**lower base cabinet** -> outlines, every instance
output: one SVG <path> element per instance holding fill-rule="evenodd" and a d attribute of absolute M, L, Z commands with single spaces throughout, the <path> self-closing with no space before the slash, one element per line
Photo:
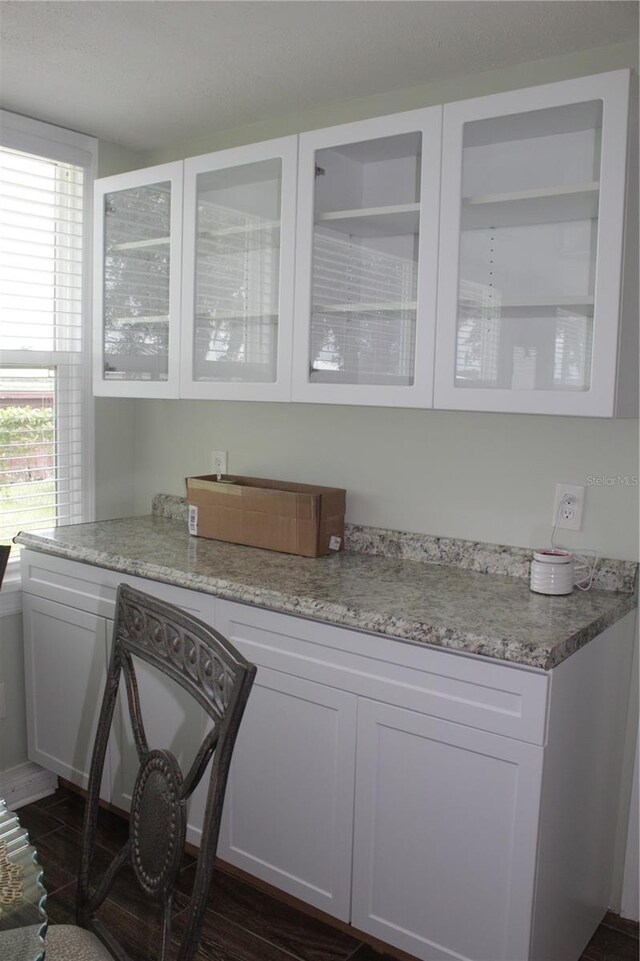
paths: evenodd
<path fill-rule="evenodd" d="M 259 668 L 237 740 L 227 790 L 218 851 L 219 857 L 341 920 L 349 922 L 356 727 L 356 696 L 267 668 Z"/>
<path fill-rule="evenodd" d="M 107 623 L 105 618 L 36 596 L 25 593 L 23 603 L 23 619 L 25 642 L 25 681 L 28 717 L 29 758 L 43 767 L 86 789 L 107 665 Z M 103 799 L 110 799 L 111 765 L 107 756 L 101 791 Z"/>
<path fill-rule="evenodd" d="M 358 712 L 352 919 L 354 926 L 430 961 L 456 958 L 527 959 L 534 888 L 537 820 L 540 802 L 543 748 L 360 698 Z"/>
<path fill-rule="evenodd" d="M 609 903 L 624 730 L 634 635 L 634 614 L 625 617 L 549 673 L 401 642 L 269 611 L 31 551 L 22 552 L 29 758 L 84 788 L 108 657 L 117 583 L 124 581 L 194 612 L 227 636 L 258 669 L 232 761 L 218 850 L 221 859 L 365 933 L 427 961 L 577 961 Z M 151 747 L 170 744 L 188 766 L 206 730 L 179 692 L 144 664 L 138 670 L 144 718 Z M 105 799 L 126 810 L 130 803 L 135 756 L 126 708 L 121 698 L 115 717 L 102 790 Z M 196 844 L 201 834 L 204 788 L 190 803 L 188 838 Z"/>

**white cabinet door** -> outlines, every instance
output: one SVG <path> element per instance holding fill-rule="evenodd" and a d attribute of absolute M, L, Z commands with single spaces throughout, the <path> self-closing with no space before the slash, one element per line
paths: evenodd
<path fill-rule="evenodd" d="M 440 254 L 435 389 L 435 408 L 601 416 L 614 415 L 620 325 L 630 71 L 619 71 L 449 104 L 444 107 Z M 637 326 L 636 316 L 624 319 Z"/>
<path fill-rule="evenodd" d="M 527 961 L 533 896 L 543 748 L 365 699 L 358 700 L 358 715 L 352 924 L 356 927 L 427 961 L 473 959 L 477 961 Z"/>
<path fill-rule="evenodd" d="M 290 399 L 296 185 L 297 137 L 292 136 L 188 159 L 185 164 L 181 397 L 281 401 Z"/>
<path fill-rule="evenodd" d="M 350 903 L 356 696 L 259 666 L 236 744 L 227 789 L 218 853 L 221 858 L 345 922 L 349 920 Z"/>
<path fill-rule="evenodd" d="M 87 788 L 91 758 L 106 676 L 107 656 L 104 618 L 25 593 L 23 599 L 25 672 L 29 758 L 83 788 Z M 102 798 L 110 800 L 110 760 L 107 752 L 101 792 Z"/>
<path fill-rule="evenodd" d="M 184 777 L 188 772 L 208 728 L 206 713 L 194 698 L 178 684 L 141 658 L 133 657 L 142 716 L 149 748 L 170 750 L 177 758 Z M 112 761 L 112 803 L 123 810 L 129 811 L 139 764 L 132 730 L 124 680 L 121 676 L 119 693 L 115 711 L 110 745 Z M 208 623 L 213 621 L 213 597 L 169 585 L 124 576 L 123 582 L 177 606 Z M 210 768 L 209 767 L 188 803 L 187 840 L 196 845 L 200 842 Z M 112 624 L 108 624 L 111 639 Z"/>
<path fill-rule="evenodd" d="M 440 152 L 442 107 L 429 108 L 302 134 L 299 145 L 298 208 L 293 389 L 293 401 L 421 407 L 431 407 L 436 299 Z"/>
<path fill-rule="evenodd" d="M 182 204 L 182 161 L 97 180 L 95 185 L 93 382 L 95 395 L 161 398 L 178 398 Z"/>

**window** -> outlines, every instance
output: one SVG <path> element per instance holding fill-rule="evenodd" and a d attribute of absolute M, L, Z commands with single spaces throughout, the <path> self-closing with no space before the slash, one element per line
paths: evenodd
<path fill-rule="evenodd" d="M 82 521 L 92 517 L 93 429 L 87 357 L 88 285 L 88 234 L 95 151 L 94 140 L 7 113 L 0 113 L 0 543 L 10 543 L 16 532 Z"/>

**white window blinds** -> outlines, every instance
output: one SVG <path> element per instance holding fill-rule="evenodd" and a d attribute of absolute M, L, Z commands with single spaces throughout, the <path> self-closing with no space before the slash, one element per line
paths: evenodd
<path fill-rule="evenodd" d="M 85 212 L 85 170 L 81 166 L 0 145 L 0 542 L 7 544 L 20 529 L 35 529 L 83 520 L 85 512 L 84 484 L 83 361 L 83 279 Z"/>
<path fill-rule="evenodd" d="M 314 236 L 313 304 L 311 326 L 310 381 L 316 383 L 358 383 L 412 385 L 414 380 L 417 284 L 416 261 L 367 246 L 357 238 L 344 239 L 333 232 L 316 230 Z"/>
<path fill-rule="evenodd" d="M 247 382 L 272 382 L 276 380 L 277 364 L 280 220 L 273 220 L 201 200 L 198 206 L 198 235 L 196 281 L 196 331 L 194 349 L 194 376 L 196 380 L 222 379 Z"/>

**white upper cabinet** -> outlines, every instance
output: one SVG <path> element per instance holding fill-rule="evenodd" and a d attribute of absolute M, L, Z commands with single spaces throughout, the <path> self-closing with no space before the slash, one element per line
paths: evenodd
<path fill-rule="evenodd" d="M 438 320 L 435 384 L 436 408 L 601 416 L 616 414 L 618 364 L 625 336 L 624 321 L 637 325 L 637 317 L 622 318 L 621 289 L 625 212 L 629 71 L 620 71 L 451 104 L 444 108 Z"/>
<path fill-rule="evenodd" d="M 621 70 L 363 121 L 231 149 L 96 181 L 94 391 L 97 395 L 303 402 L 591 416 L 638 416 L 638 248 L 637 151 L 629 70 Z"/>
<path fill-rule="evenodd" d="M 181 251 L 182 203 L 182 162 L 145 169 L 95 181 L 93 382 L 95 395 L 167 398 L 178 397 Z"/>
<path fill-rule="evenodd" d="M 431 406 L 437 270 L 438 199 L 442 107 L 434 107 L 302 134 L 299 139 L 299 153 L 293 401 L 424 407 Z"/>
<path fill-rule="evenodd" d="M 289 400 L 293 311 L 293 268 L 295 224 L 297 137 L 293 136 L 185 160 L 183 280 L 180 395 L 184 397 L 253 400 Z"/>

